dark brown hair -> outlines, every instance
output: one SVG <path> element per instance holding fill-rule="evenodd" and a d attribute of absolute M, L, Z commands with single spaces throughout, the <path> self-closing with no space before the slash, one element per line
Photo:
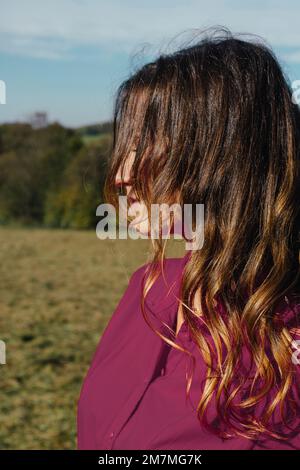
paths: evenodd
<path fill-rule="evenodd" d="M 204 248 L 192 252 L 184 272 L 180 300 L 184 317 L 201 352 L 207 367 L 207 373 L 197 412 L 202 423 L 206 423 L 205 411 L 210 400 L 215 400 L 219 421 L 218 431 L 225 437 L 238 434 L 253 438 L 263 431 L 280 438 L 284 435 L 272 431 L 271 421 L 276 409 L 280 408 L 282 419 L 287 420 L 291 391 L 296 379 L 295 368 L 291 359 L 291 328 L 276 315 L 278 304 L 286 299 L 291 305 L 299 292 L 299 269 L 300 115 L 298 106 L 293 104 L 291 87 L 271 49 L 261 41 L 235 36 L 225 29 L 204 32 L 196 42 L 172 53 L 162 54 L 155 60 L 143 66 L 120 86 L 115 103 L 113 152 L 106 184 L 107 201 L 116 202 L 115 177 L 132 148 L 137 149 L 132 169 L 132 185 L 139 199 L 148 203 L 171 202 L 178 193 L 181 205 L 203 203 L 205 208 Z M 193 302 L 196 292 L 200 294 L 202 319 L 213 342 L 212 346 L 205 333 L 194 325 Z M 153 269 L 145 295 L 153 280 L 155 261 L 163 257 L 162 243 L 154 243 Z M 251 358 L 251 367 L 244 371 L 242 351 L 246 348 Z M 223 317 L 216 307 L 216 299 L 220 300 L 227 313 Z M 255 410 L 264 399 L 266 403 L 258 417 Z"/>

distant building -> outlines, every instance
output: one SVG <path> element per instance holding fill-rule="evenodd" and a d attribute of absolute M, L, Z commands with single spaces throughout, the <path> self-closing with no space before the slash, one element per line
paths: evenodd
<path fill-rule="evenodd" d="M 38 129 L 40 128 L 47 127 L 48 123 L 48 117 L 46 112 L 34 112 L 30 117 L 29 121 L 31 125 L 34 129 Z"/>

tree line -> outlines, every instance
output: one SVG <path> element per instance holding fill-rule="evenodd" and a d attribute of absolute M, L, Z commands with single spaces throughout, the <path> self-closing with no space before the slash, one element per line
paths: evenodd
<path fill-rule="evenodd" d="M 77 129 L 70 129 L 56 123 L 40 129 L 33 129 L 30 124 L 16 123 L 0 125 L 0 224 L 7 224 L 38 225 L 49 227 L 78 228 L 86 228 L 95 227 L 96 221 L 96 208 L 103 200 L 103 189 L 108 159 L 110 154 L 112 141 L 111 124 L 107 123 L 101 125 Z"/>

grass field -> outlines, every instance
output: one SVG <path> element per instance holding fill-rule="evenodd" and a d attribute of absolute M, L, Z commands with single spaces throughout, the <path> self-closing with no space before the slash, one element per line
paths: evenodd
<path fill-rule="evenodd" d="M 98 240 L 94 231 L 75 231 L 1 228 L 0 233 L 1 273 L 0 296 L 0 339 L 6 342 L 6 365 L 0 365 L 0 385 L 1 389 L 0 410 L 1 419 L 0 434 L 0 449 L 76 449 L 76 407 L 82 381 L 102 332 L 127 284 L 129 276 L 137 267 L 146 262 L 150 246 L 146 240 Z M 182 256 L 182 247 L 177 242 L 171 246 L 168 256 Z"/>
<path fill-rule="evenodd" d="M 87 135 L 87 134 L 82 136 L 82 139 L 85 145 L 86 144 L 101 143 L 101 141 L 106 140 L 111 140 L 111 134 L 107 133 L 101 133 L 103 134 Z"/>

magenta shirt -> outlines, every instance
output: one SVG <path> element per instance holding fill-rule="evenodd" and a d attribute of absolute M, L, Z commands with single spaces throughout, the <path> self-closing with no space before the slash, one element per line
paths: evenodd
<path fill-rule="evenodd" d="M 201 382 L 205 376 L 205 367 L 200 352 L 191 338 L 184 321 L 175 340 L 194 354 L 196 363 L 189 400 L 185 401 L 186 380 L 185 376 L 188 363 L 187 355 L 167 344 L 148 326 L 143 317 L 140 304 L 142 279 L 146 264 L 131 276 L 126 290 L 103 333 L 84 381 L 78 402 L 77 419 L 78 449 L 101 449 L 170 450 L 253 449 L 265 448 L 272 449 L 300 449 L 300 433 L 285 442 L 262 437 L 259 442 L 239 437 L 224 440 L 206 430 L 199 422 L 195 411 L 200 398 Z M 165 283 L 161 275 L 151 288 L 147 296 L 147 312 L 152 324 L 166 336 L 172 338 L 166 327 L 161 324 L 159 318 L 176 330 L 178 302 L 173 294 L 179 294 L 180 280 L 188 254 L 181 259 L 170 258 L 165 261 Z M 291 314 L 295 316 L 295 308 Z M 300 313 L 298 306 L 296 314 Z M 299 389 L 297 397 L 299 404 Z M 208 413 L 213 413 L 213 407 Z"/>

